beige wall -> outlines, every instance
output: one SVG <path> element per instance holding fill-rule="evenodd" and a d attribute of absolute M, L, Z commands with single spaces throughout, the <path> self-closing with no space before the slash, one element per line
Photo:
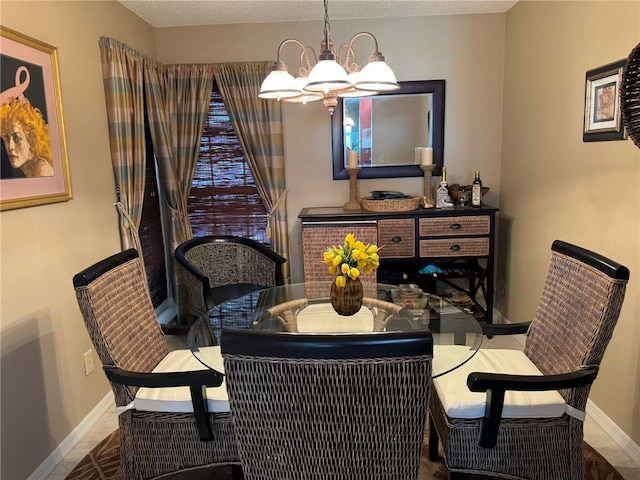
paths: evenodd
<path fill-rule="evenodd" d="M 629 267 L 631 278 L 621 316 L 590 397 L 636 444 L 640 444 L 640 315 L 638 280 L 640 273 L 640 152 L 631 140 L 589 143 L 582 143 L 585 72 L 589 70 L 627 57 L 632 49 L 640 40 L 640 2 L 525 2 L 521 1 L 507 13 L 503 137 L 501 176 L 500 267 L 501 275 L 497 307 L 512 321 L 530 320 L 540 292 L 548 263 L 550 245 L 554 239 L 562 239 L 599 252 Z"/>
<path fill-rule="evenodd" d="M 473 180 L 473 170 L 480 170 L 484 184 L 491 187 L 487 202 L 497 205 L 499 192 L 499 162 L 501 145 L 504 36 L 504 14 L 488 15 L 444 16 L 387 20 L 331 21 L 331 36 L 336 44 L 347 42 L 352 35 L 363 30 L 373 32 L 377 37 L 380 49 L 400 80 L 446 79 L 445 139 L 444 156 L 450 182 L 469 183 Z M 312 206 L 343 205 L 349 198 L 349 182 L 332 180 L 331 124 L 329 113 L 320 102 L 305 106 L 284 104 L 284 124 L 287 186 L 289 190 L 287 201 L 291 242 L 291 266 L 293 282 L 302 280 L 299 220 L 297 216 L 303 207 Z M 219 26 L 157 29 L 158 60 L 164 63 L 275 60 L 278 45 L 285 38 L 294 37 L 318 49 L 322 33 L 322 21 L 289 24 L 266 24 L 246 26 Z M 363 180 L 359 182 L 360 195 L 367 196 L 371 190 L 398 190 L 410 193 L 422 193 L 422 178 Z M 288 44 L 283 51 L 283 59 L 293 74 L 299 62 L 300 49 Z M 364 38 L 356 40 L 358 60 L 365 62 L 373 46 Z"/>
<path fill-rule="evenodd" d="M 638 41 L 638 4 L 580 3 L 569 5 L 552 2 L 519 6 L 507 15 L 449 16 L 390 20 L 332 21 L 332 38 L 340 43 L 359 30 L 372 30 L 399 80 L 446 79 L 445 160 L 451 181 L 470 182 L 474 169 L 480 169 L 485 185 L 492 187 L 487 201 L 502 208 L 500 252 L 507 260 L 500 268 L 510 287 L 499 292 L 507 316 L 514 320 L 530 317 L 541 285 L 551 240 L 557 236 L 601 250 L 633 268 L 638 265 L 638 180 L 638 150 L 629 142 L 581 144 L 581 121 L 584 71 L 625 56 Z M 1 2 L 1 24 L 58 47 L 65 121 L 74 195 L 70 202 L 0 213 L 1 334 L 2 478 L 27 478 L 110 390 L 99 370 L 85 378 L 81 354 L 91 347 L 74 298 L 70 277 L 78 270 L 120 248 L 117 226 L 98 44 L 100 35 L 110 36 L 164 63 L 196 63 L 274 59 L 278 42 L 292 35 L 317 48 L 322 32 L 322 22 L 153 29 L 115 2 Z M 348 182 L 331 180 L 330 116 L 324 107 L 315 103 L 306 107 L 285 105 L 285 146 L 293 280 L 301 281 L 299 210 L 305 206 L 342 205 L 348 198 Z M 638 398 L 638 284 L 632 284 L 619 329 L 593 393 L 594 401 L 639 444 L 634 398 Z M 421 179 L 371 179 L 359 183 L 362 196 L 375 189 L 420 192 Z M 633 352 L 625 382 L 616 382 L 627 351 Z M 284 59 L 291 67 L 297 62 L 298 52 L 286 49 Z M 607 185 L 614 185 L 615 196 L 605 194 Z M 599 25 L 596 35 L 584 25 Z"/>
<path fill-rule="evenodd" d="M 99 366 L 89 377 L 84 376 L 82 355 L 91 345 L 78 310 L 71 281 L 73 274 L 103 257 L 120 250 L 116 213 L 113 204 L 115 197 L 109 147 L 98 40 L 101 35 L 112 36 L 149 55 L 155 55 L 154 30 L 116 2 L 8 2 L 3 0 L 0 7 L 2 25 L 57 47 L 58 51 L 63 111 L 74 198 L 68 202 L 2 212 L 0 216 L 1 228 L 1 375 L 1 478 L 11 480 L 26 479 L 84 418 L 110 390 Z"/>

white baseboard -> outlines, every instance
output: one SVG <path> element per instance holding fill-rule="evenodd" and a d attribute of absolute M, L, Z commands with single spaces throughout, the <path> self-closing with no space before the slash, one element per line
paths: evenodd
<path fill-rule="evenodd" d="M 90 430 L 101 417 L 114 403 L 114 397 L 112 392 L 109 392 L 98 404 L 44 461 L 26 480 L 45 480 L 47 477 L 64 458 L 85 434 Z"/>
<path fill-rule="evenodd" d="M 588 399 L 587 404 L 586 414 L 603 432 L 607 434 L 618 447 L 637 464 L 640 465 L 640 446 L 634 443 L 632 439 L 613 422 L 597 405 Z"/>

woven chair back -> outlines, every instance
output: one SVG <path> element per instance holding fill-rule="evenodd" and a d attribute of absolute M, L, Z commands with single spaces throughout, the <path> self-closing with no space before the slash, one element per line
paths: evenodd
<path fill-rule="evenodd" d="M 392 334 L 328 335 L 274 334 L 222 330 L 222 347 L 232 418 L 246 480 L 301 479 L 315 480 L 417 479 L 426 418 L 430 378 L 432 344 L 429 333 L 417 332 L 396 336 Z"/>
<path fill-rule="evenodd" d="M 599 365 L 610 340 L 622 307 L 628 276 L 628 270 L 621 266 L 622 272 L 626 271 L 626 278 L 617 278 L 573 256 L 569 253 L 553 251 L 549 269 L 533 321 L 529 329 L 525 346 L 525 354 L 533 361 L 543 374 L 558 374 L 577 370 L 584 366 Z M 561 392 L 569 404 L 582 410 L 585 408 L 589 389 L 588 387 Z"/>
<path fill-rule="evenodd" d="M 77 299 L 86 327 L 100 360 L 104 366 L 116 366 L 129 371 L 150 372 L 167 355 L 168 349 L 153 308 L 141 262 L 135 250 L 127 250 L 103 260 L 74 276 L 74 285 Z M 125 405 L 132 401 L 138 388 L 112 384 L 117 405 Z"/>
<path fill-rule="evenodd" d="M 270 287 L 276 286 L 275 265 L 273 261 L 251 247 L 240 243 L 231 243 L 213 242 L 194 245 L 185 255 L 186 259 L 208 277 L 210 281 L 210 287 L 240 283 L 253 283 Z"/>

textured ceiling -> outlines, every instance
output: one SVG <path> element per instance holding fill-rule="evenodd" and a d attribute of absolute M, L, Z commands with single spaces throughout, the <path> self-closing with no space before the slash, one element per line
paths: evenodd
<path fill-rule="evenodd" d="M 323 2 L 319 0 L 117 0 L 123 5 L 154 27 L 166 27 L 223 24 L 288 22 L 320 20 L 324 17 Z M 329 19 L 357 19 L 481 13 L 504 13 L 518 0 L 334 0 L 330 0 L 328 5 Z"/>

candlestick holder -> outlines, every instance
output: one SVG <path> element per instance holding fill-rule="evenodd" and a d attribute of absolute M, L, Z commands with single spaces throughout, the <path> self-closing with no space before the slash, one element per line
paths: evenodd
<path fill-rule="evenodd" d="M 358 200 L 358 195 L 357 178 L 360 168 L 346 168 L 347 172 L 349 176 L 350 200 L 343 205 L 343 209 L 348 210 L 358 210 L 362 208 Z"/>
<path fill-rule="evenodd" d="M 420 165 L 420 167 L 423 172 L 423 194 L 424 204 L 425 208 L 434 208 L 435 205 L 435 201 L 433 197 L 432 180 L 432 173 L 434 166 L 432 163 L 427 165 Z"/>

